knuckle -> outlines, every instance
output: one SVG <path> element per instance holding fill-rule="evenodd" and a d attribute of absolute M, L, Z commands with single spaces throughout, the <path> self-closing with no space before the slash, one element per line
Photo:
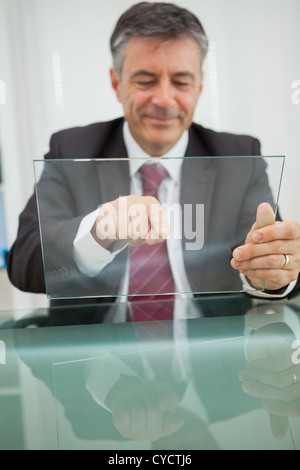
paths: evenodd
<path fill-rule="evenodd" d="M 258 255 L 257 245 L 254 244 L 252 245 L 251 246 L 250 252 L 251 258 L 256 258 Z"/>
<path fill-rule="evenodd" d="M 282 240 L 275 240 L 273 243 L 274 253 L 278 254 L 282 254 L 284 251 L 283 243 Z"/>
<path fill-rule="evenodd" d="M 279 255 L 270 255 L 269 258 L 269 264 L 271 268 L 276 268 L 280 267 L 283 263 L 281 263 L 280 257 L 277 256 Z"/>
<path fill-rule="evenodd" d="M 149 202 L 151 204 L 158 204 L 158 200 L 153 196 L 144 196 L 147 198 L 147 202 Z"/>
<path fill-rule="evenodd" d="M 299 224 L 295 221 L 289 221 L 289 223 L 287 225 L 287 237 L 290 239 L 295 239 L 299 237 Z"/>
<path fill-rule="evenodd" d="M 256 246 L 253 244 L 249 244 L 248 247 L 248 257 L 251 261 L 252 258 L 255 258 L 256 254 Z"/>
<path fill-rule="evenodd" d="M 254 270 L 257 269 L 257 259 L 255 258 L 251 259 L 250 259 L 248 263 L 249 263 L 249 268 L 250 270 Z"/>
<path fill-rule="evenodd" d="M 128 196 L 119 198 L 119 201 L 125 200 L 123 199 L 126 198 L 126 201 L 128 205 L 128 207 L 142 204 L 143 199 L 143 196 L 135 195 L 130 195 Z"/>
<path fill-rule="evenodd" d="M 269 240 L 273 240 L 276 239 L 276 230 L 275 226 L 272 225 L 267 227 L 267 235 Z"/>

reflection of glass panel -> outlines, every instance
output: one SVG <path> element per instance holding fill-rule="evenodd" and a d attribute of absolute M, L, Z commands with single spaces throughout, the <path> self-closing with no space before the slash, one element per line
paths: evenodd
<path fill-rule="evenodd" d="M 241 317 L 226 318 L 229 335 L 224 334 L 224 324 L 219 324 L 210 319 L 187 323 L 187 336 L 175 341 L 172 333 L 173 323 L 169 322 L 129 325 L 119 325 L 119 341 L 100 340 L 92 343 L 85 359 L 79 359 L 75 350 L 71 360 L 53 364 L 53 375 L 59 449 L 207 449 L 211 450 L 280 449 L 294 450 L 297 445 L 288 426 L 279 440 L 277 432 L 288 419 L 279 414 L 272 415 L 264 409 L 264 400 L 243 391 L 239 376 L 251 359 L 257 360 L 261 357 L 268 357 L 265 367 L 271 369 L 260 371 L 260 380 L 264 383 L 273 378 L 270 394 L 281 393 L 282 402 L 276 403 L 284 410 L 290 389 L 280 387 L 280 377 L 272 372 L 272 363 L 289 350 L 293 335 L 285 329 L 285 324 L 277 323 L 277 329 L 268 329 L 268 316 L 259 311 L 256 319 L 251 316 L 255 332 L 247 338 L 234 333 L 237 326 L 243 327 Z M 290 416 L 297 416 L 297 406 L 295 401 L 290 408 Z M 299 428 L 299 420 L 294 419 L 295 433 Z M 170 409 L 164 401 L 167 397 Z M 263 327 L 259 329 L 260 320 Z M 267 356 L 262 355 L 269 351 Z"/>
<path fill-rule="evenodd" d="M 173 271 L 179 271 L 175 274 L 177 285 L 172 292 L 182 293 L 236 292 L 245 290 L 238 273 L 230 267 L 231 248 L 244 240 L 255 219 L 257 207 L 261 202 L 269 202 L 276 211 L 284 160 L 284 157 L 220 157 L 204 158 L 186 157 L 182 159 L 165 159 L 171 174 L 179 175 L 177 183 L 169 177 L 170 186 L 165 185 L 165 200 L 160 199 L 170 224 L 170 234 L 168 238 L 168 250 Z M 89 242 L 85 237 L 84 246 L 79 242 L 81 253 L 74 256 L 73 243 L 82 219 L 93 212 L 92 226 L 97 216 L 94 212 L 98 207 L 131 193 L 136 194 L 142 184 L 137 176 L 134 189 L 130 188 L 128 159 L 90 160 L 55 160 L 35 161 L 35 170 L 37 177 L 37 195 L 45 273 L 48 297 L 53 298 L 115 296 L 124 295 L 124 281 L 128 267 L 128 247 L 124 241 L 117 244 L 118 254 L 102 269 L 98 269 L 99 261 L 94 255 L 98 257 L 99 246 L 91 236 Z M 115 205 L 110 205 L 103 220 L 102 231 L 106 237 L 112 221 L 122 219 L 128 208 L 126 199 L 122 198 L 117 210 Z M 136 212 L 132 212 L 127 228 L 133 223 L 137 228 L 144 215 L 143 211 L 139 206 Z M 153 273 L 161 265 L 157 261 L 151 267 Z M 89 255 L 90 265 L 85 267 Z M 162 188 L 159 198 L 164 194 Z M 146 262 L 151 263 L 152 258 Z"/>

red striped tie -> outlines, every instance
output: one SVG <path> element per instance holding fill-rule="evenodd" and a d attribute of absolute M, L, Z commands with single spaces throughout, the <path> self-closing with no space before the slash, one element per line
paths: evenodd
<path fill-rule="evenodd" d="M 130 258 L 129 299 L 131 303 L 132 311 L 132 320 L 137 321 L 165 320 L 172 318 L 174 295 L 160 295 L 166 293 L 170 294 L 174 293 L 174 281 L 169 262 L 166 240 L 161 243 L 153 245 L 141 244 L 137 246 L 131 247 Z M 144 164 L 140 170 L 143 187 L 143 195 L 152 196 L 158 199 L 158 189 L 161 182 L 168 174 L 167 170 L 159 163 L 153 164 Z"/>

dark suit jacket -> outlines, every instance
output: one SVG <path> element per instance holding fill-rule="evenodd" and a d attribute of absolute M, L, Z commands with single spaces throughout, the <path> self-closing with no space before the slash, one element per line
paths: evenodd
<path fill-rule="evenodd" d="M 73 240 L 83 217 L 101 204 L 115 199 L 121 195 L 129 194 L 129 171 L 122 161 L 115 164 L 112 176 L 110 162 L 97 162 L 72 164 L 71 159 L 126 158 L 127 154 L 122 134 L 123 118 L 112 121 L 93 124 L 88 126 L 60 131 L 51 137 L 50 150 L 45 159 L 61 159 L 62 164 L 46 166 L 38 187 L 38 194 L 41 205 L 43 243 L 47 248 L 44 254 L 45 258 L 47 284 L 51 297 L 73 297 L 79 294 L 93 298 L 79 303 L 95 302 L 94 296 L 116 293 L 124 272 L 127 254 L 125 250 L 95 278 L 87 278 L 79 272 L 73 260 Z M 217 291 L 232 290 L 233 286 L 240 287 L 239 275 L 229 266 L 230 246 L 244 238 L 250 227 L 248 221 L 253 221 L 257 205 L 271 196 L 266 194 L 267 180 L 263 159 L 238 160 L 230 159 L 188 159 L 188 164 L 183 164 L 181 191 L 181 204 L 193 204 L 203 202 L 205 209 L 205 239 L 210 241 L 209 248 L 201 251 L 201 256 L 195 256 L 195 251 L 185 251 L 184 258 L 189 281 L 194 292 L 209 291 L 214 282 Z M 44 277 L 36 199 L 34 194 L 21 214 L 17 238 L 8 255 L 8 274 L 13 284 L 21 290 L 40 293 L 44 293 L 46 289 Z M 247 136 L 213 132 L 193 123 L 189 131 L 189 143 L 185 156 L 248 156 L 260 154 L 260 145 L 257 139 Z M 226 199 L 227 208 L 223 204 Z"/>

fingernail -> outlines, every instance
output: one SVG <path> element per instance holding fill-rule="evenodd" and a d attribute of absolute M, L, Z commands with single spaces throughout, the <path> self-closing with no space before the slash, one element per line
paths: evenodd
<path fill-rule="evenodd" d="M 252 238 L 254 242 L 258 242 L 262 240 L 262 236 L 261 233 L 257 232 L 254 232 L 252 236 Z"/>
<path fill-rule="evenodd" d="M 238 260 L 233 259 L 233 263 L 234 267 L 238 268 L 240 266 L 240 262 L 236 261 Z"/>
<path fill-rule="evenodd" d="M 234 256 L 235 258 L 240 259 L 242 258 L 242 251 L 238 249 L 234 251 Z"/>

